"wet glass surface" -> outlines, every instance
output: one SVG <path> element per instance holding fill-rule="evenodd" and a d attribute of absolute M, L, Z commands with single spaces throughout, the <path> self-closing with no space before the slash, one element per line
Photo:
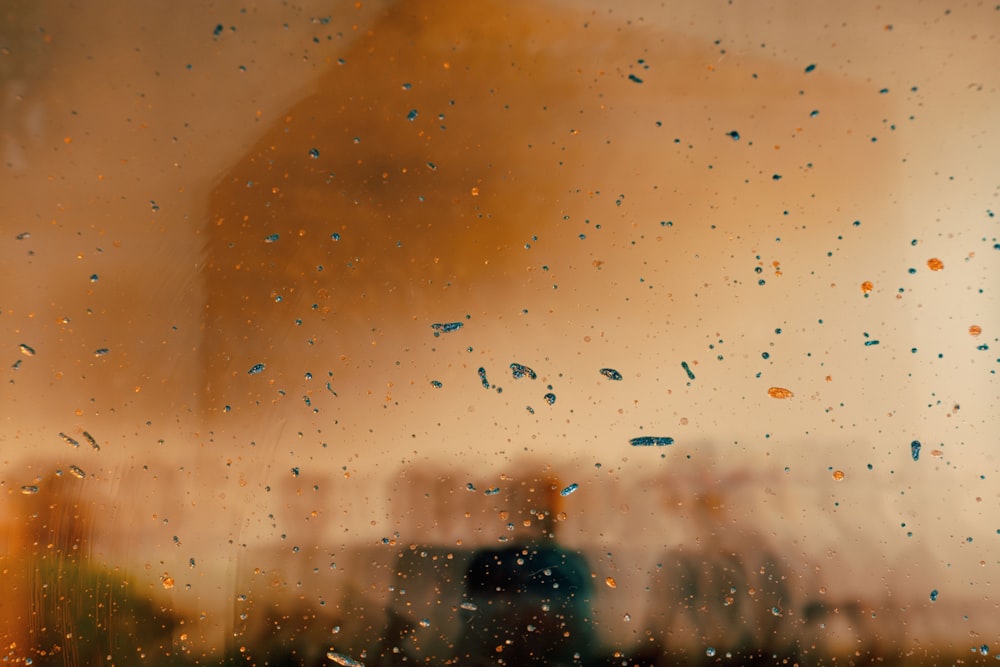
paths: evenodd
<path fill-rule="evenodd" d="M 990 664 L 997 658 L 1000 495 L 997 490 L 998 258 L 998 9 L 992 5 L 771 3 L 431 2 L 278 5 L 101 1 L 98 6 L 13 0 L 0 8 L 0 329 L 3 342 L 0 656 L 9 664 L 58 665 L 509 665 Z"/>

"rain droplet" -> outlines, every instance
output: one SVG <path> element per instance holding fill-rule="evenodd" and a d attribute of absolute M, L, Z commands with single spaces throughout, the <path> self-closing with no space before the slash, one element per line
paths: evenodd
<path fill-rule="evenodd" d="M 844 472 L 840 470 L 835 470 L 832 474 L 833 479 L 837 481 L 841 481 L 845 478 L 845 474 Z"/>
<path fill-rule="evenodd" d="M 79 442 L 73 438 L 61 432 L 60 431 L 59 437 L 63 439 L 66 443 L 74 447 L 79 447 Z"/>
<path fill-rule="evenodd" d="M 364 667 L 364 664 L 348 656 L 337 653 L 331 650 L 327 652 L 327 658 L 335 663 L 344 667 Z"/>
<path fill-rule="evenodd" d="M 920 442 L 916 440 L 911 442 L 911 454 L 914 461 L 918 461 L 920 453 L 921 447 L 922 446 Z"/>
<path fill-rule="evenodd" d="M 578 489 L 578 483 L 573 483 L 560 491 L 560 495 L 564 497 L 570 495 Z"/>
<path fill-rule="evenodd" d="M 674 444 L 674 440 L 672 437 L 658 436 L 642 436 L 629 439 L 630 446 L 665 446 Z"/>
<path fill-rule="evenodd" d="M 681 361 L 681 365 L 690 380 L 694 380 L 695 376 L 691 369 L 686 361 Z"/>
<path fill-rule="evenodd" d="M 87 431 L 83 431 L 83 436 L 88 442 L 94 450 L 100 451 L 100 447 L 96 440 Z"/>
<path fill-rule="evenodd" d="M 944 266 L 943 261 L 937 258 L 932 258 L 927 261 L 927 265 L 930 270 L 934 271 L 938 271 L 943 270 Z"/>
<path fill-rule="evenodd" d="M 495 495 L 499 494 L 501 488 L 497 487 L 493 487 L 484 491 L 485 496 L 486 495 Z"/>
<path fill-rule="evenodd" d="M 20 488 L 22 494 L 29 495 L 37 494 L 39 491 L 39 487 L 36 485 L 25 485 Z"/>
<path fill-rule="evenodd" d="M 768 390 L 768 395 L 773 398 L 778 399 L 785 399 L 790 398 L 794 396 L 793 392 L 786 388 L 778 387 L 770 387 Z"/>
<path fill-rule="evenodd" d="M 549 405 L 553 405 L 556 401 L 556 395 L 553 393 L 546 393 L 543 398 L 545 402 Z"/>
<path fill-rule="evenodd" d="M 35 355 L 35 350 L 30 346 L 24 343 L 19 345 L 20 352 L 26 356 L 30 357 Z"/>
<path fill-rule="evenodd" d="M 608 587 L 613 589 L 617 587 L 617 583 L 615 579 L 613 577 L 609 576 L 605 578 L 605 583 Z"/>
<path fill-rule="evenodd" d="M 82 479 L 87 475 L 82 469 L 75 465 L 69 465 L 69 469 L 72 474 L 78 478 Z"/>
<path fill-rule="evenodd" d="M 258 363 L 253 366 L 247 371 L 249 375 L 255 375 L 260 373 L 264 371 L 266 367 L 264 363 Z"/>
<path fill-rule="evenodd" d="M 478 609 L 477 605 L 474 602 L 465 601 L 460 604 L 460 606 L 463 610 L 470 611 L 477 611 Z"/>
<path fill-rule="evenodd" d="M 451 322 L 449 323 L 435 323 L 431 324 L 431 328 L 435 331 L 435 335 L 439 335 L 441 333 L 447 333 L 455 331 L 463 327 L 465 325 L 461 322 Z"/>
<path fill-rule="evenodd" d="M 929 597 L 932 602 L 936 602 L 938 598 L 939 593 L 937 589 L 933 589 L 930 593 Z"/>
<path fill-rule="evenodd" d="M 615 369 L 611 368 L 602 368 L 599 372 L 604 376 L 609 379 L 615 381 L 621 381 L 622 377 L 621 373 Z"/>
<path fill-rule="evenodd" d="M 533 380 L 538 378 L 536 372 L 531 368 L 515 362 L 510 364 L 510 368 L 515 379 L 519 379 L 526 376 Z"/>
<path fill-rule="evenodd" d="M 94 351 L 94 356 L 102 356 L 106 355 L 111 351 L 107 348 L 100 348 Z"/>

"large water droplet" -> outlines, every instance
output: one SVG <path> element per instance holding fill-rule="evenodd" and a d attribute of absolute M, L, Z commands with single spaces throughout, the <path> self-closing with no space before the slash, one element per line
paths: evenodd
<path fill-rule="evenodd" d="M 337 653 L 331 650 L 327 652 L 327 658 L 337 664 L 346 667 L 364 667 L 364 663 L 359 662 L 348 656 Z"/>

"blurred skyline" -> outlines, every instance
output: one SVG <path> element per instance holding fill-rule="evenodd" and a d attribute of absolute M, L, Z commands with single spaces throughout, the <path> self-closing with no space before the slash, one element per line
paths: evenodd
<path fill-rule="evenodd" d="M 994 581 L 1000 561 L 1000 495 L 995 486 L 997 415 L 996 139 L 988 132 L 998 103 L 996 10 L 898 2 L 809 7 L 787 1 L 753 12 L 737 3 L 621 4 L 411 3 L 385 8 L 380 4 L 167 8 L 105 0 L 102 11 L 13 4 L 0 18 L 0 209 L 7 241 L 0 245 L 0 324 L 8 360 L 2 400 L 3 491 L 14 497 L 77 465 L 78 502 L 91 508 L 90 557 L 134 573 L 157 600 L 200 621 L 205 647 L 233 628 L 234 598 L 258 570 L 297 569 L 294 543 L 315 567 L 410 544 L 474 550 L 529 535 L 532 504 L 557 516 L 558 542 L 588 554 L 599 582 L 615 570 L 615 591 L 598 588 L 609 638 L 632 632 L 622 618 L 653 582 L 656 562 L 681 545 L 702 554 L 779 552 L 803 602 L 825 586 L 839 599 L 913 611 L 906 636 L 996 645 Z M 342 584 L 330 573 L 313 591 L 335 598 Z M 670 446 L 632 446 L 631 438 L 672 438 Z M 13 536 L 24 517 L 6 518 Z"/>

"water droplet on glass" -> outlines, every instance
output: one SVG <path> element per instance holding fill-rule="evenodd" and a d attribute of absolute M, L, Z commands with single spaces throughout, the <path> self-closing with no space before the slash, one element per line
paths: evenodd
<path fill-rule="evenodd" d="M 364 664 L 348 656 L 337 653 L 331 650 L 327 652 L 327 658 L 335 663 L 344 667 L 364 667 Z"/>
<path fill-rule="evenodd" d="M 35 355 L 35 350 L 30 346 L 24 343 L 19 345 L 20 352 L 26 356 L 30 357 Z"/>
<path fill-rule="evenodd" d="M 681 361 L 681 365 L 690 380 L 694 380 L 695 376 L 691 369 L 686 361 Z"/>
<path fill-rule="evenodd" d="M 543 398 L 545 402 L 549 405 L 553 405 L 556 401 L 556 395 L 553 393 L 546 393 Z"/>
<path fill-rule="evenodd" d="M 706 649 L 705 653 L 707 657 L 714 657 L 716 652 L 714 648 L 710 647 Z"/>
<path fill-rule="evenodd" d="M 86 431 L 84 431 L 83 436 L 91 446 L 95 450 L 99 451 L 100 447 L 94 437 Z"/>
<path fill-rule="evenodd" d="M 768 395 L 773 398 L 778 399 L 785 399 L 790 398 L 794 396 L 793 392 L 786 388 L 778 387 L 770 387 L 768 390 Z"/>
<path fill-rule="evenodd" d="M 613 589 L 617 587 L 617 583 L 615 579 L 609 576 L 605 578 L 605 583 L 608 587 Z"/>
<path fill-rule="evenodd" d="M 564 497 L 570 495 L 578 489 L 578 483 L 573 483 L 560 491 L 560 495 Z"/>
<path fill-rule="evenodd" d="M 510 364 L 510 368 L 515 379 L 519 379 L 526 376 L 533 380 L 538 378 L 535 371 L 529 367 L 515 362 Z"/>
<path fill-rule="evenodd" d="M 932 602 L 936 602 L 938 598 L 939 593 L 937 589 L 933 589 L 930 593 L 929 598 Z"/>
<path fill-rule="evenodd" d="M 441 333 L 447 333 L 455 331 L 463 327 L 465 325 L 461 322 L 450 322 L 448 323 L 435 323 L 431 324 L 431 328 L 435 331 L 435 335 L 439 335 Z"/>
<path fill-rule="evenodd" d="M 845 478 L 845 474 L 842 470 L 837 470 L 832 473 L 833 480 L 840 481 Z"/>
<path fill-rule="evenodd" d="M 475 603 L 467 601 L 463 601 L 460 606 L 463 610 L 470 611 L 476 611 L 479 609 Z"/>
<path fill-rule="evenodd" d="M 75 465 L 69 465 L 69 469 L 72 474 L 78 478 L 83 479 L 86 475 L 82 469 Z"/>
<path fill-rule="evenodd" d="M 255 375 L 260 373 L 264 371 L 266 367 L 264 363 L 258 363 L 253 366 L 247 371 L 249 375 Z"/>
<path fill-rule="evenodd" d="M 616 369 L 610 368 L 602 368 L 599 372 L 604 376 L 609 379 L 615 381 L 622 381 L 622 375 Z"/>
<path fill-rule="evenodd" d="M 921 447 L 922 446 L 920 442 L 916 440 L 911 442 L 911 454 L 914 461 L 918 461 L 920 453 Z"/>
<path fill-rule="evenodd" d="M 927 261 L 927 265 L 930 270 L 934 271 L 938 271 L 943 270 L 944 266 L 943 261 L 937 258 L 932 258 Z"/>
<path fill-rule="evenodd" d="M 36 485 L 25 485 L 20 488 L 22 494 L 29 495 L 37 494 L 39 491 L 39 487 Z"/>
<path fill-rule="evenodd" d="M 630 446 L 665 446 L 674 444 L 674 440 L 672 437 L 658 436 L 642 436 L 629 439 Z"/>

